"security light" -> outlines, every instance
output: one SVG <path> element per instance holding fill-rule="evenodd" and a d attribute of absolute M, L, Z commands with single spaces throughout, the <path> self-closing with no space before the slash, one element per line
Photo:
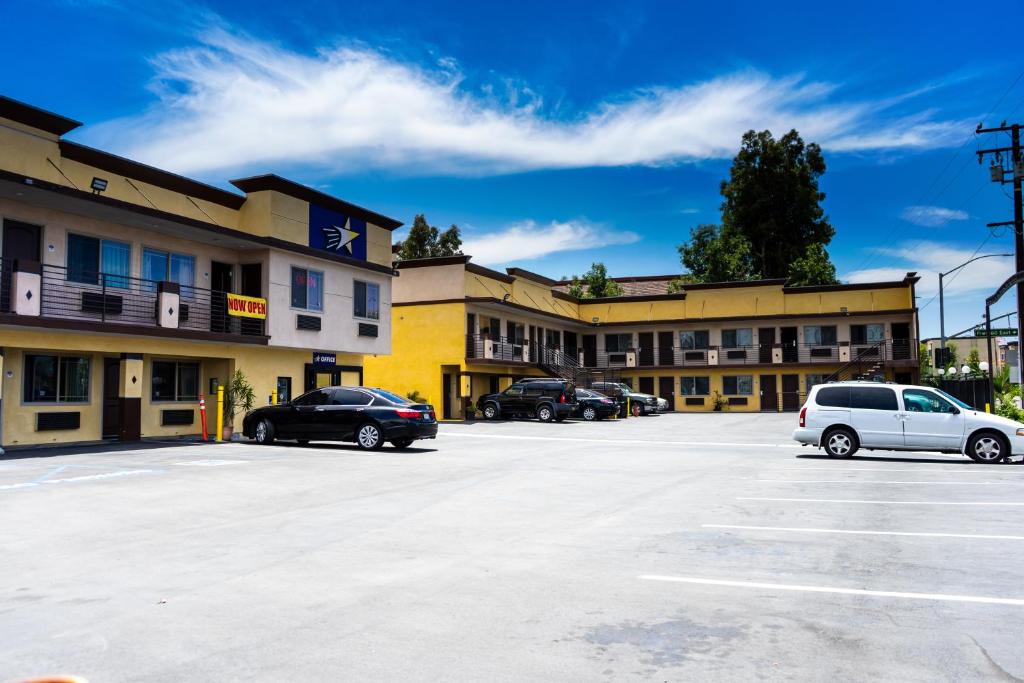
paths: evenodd
<path fill-rule="evenodd" d="M 967 364 L 964 364 L 961 368 L 960 370 L 962 374 L 966 375 L 970 373 L 971 369 L 970 368 Z"/>
<path fill-rule="evenodd" d="M 943 368 L 939 368 L 936 370 L 936 374 L 941 377 L 945 375 L 945 371 Z"/>
<path fill-rule="evenodd" d="M 983 361 L 979 363 L 979 369 L 983 372 L 988 372 L 989 368 L 989 366 L 988 362 Z"/>
<path fill-rule="evenodd" d="M 107 189 L 108 181 L 104 179 L 98 177 L 94 177 L 91 183 L 91 187 L 95 195 L 103 192 Z"/>
<path fill-rule="evenodd" d="M 954 367 L 950 367 L 947 372 L 950 376 L 954 375 L 957 373 L 957 369 Z"/>

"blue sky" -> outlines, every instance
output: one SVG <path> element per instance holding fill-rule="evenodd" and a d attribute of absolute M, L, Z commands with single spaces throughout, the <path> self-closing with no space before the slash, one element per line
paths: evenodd
<path fill-rule="evenodd" d="M 1010 200 L 975 161 L 972 131 L 977 121 L 1024 120 L 1024 64 L 1009 48 L 1024 5 L 1010 1 L 994 12 L 967 11 L 961 3 L 787 3 L 783 8 L 759 3 L 533 3 L 291 2 L 129 3 L 116 0 L 67 0 L 62 2 L 6 3 L 0 54 L 9 66 L 0 81 L 2 93 L 84 121 L 74 139 L 223 186 L 230 177 L 273 171 L 401 219 L 424 211 L 434 225 L 461 225 L 469 253 L 491 266 L 519 265 L 555 277 L 584 271 L 592 261 L 604 261 L 614 276 L 680 272 L 676 247 L 697 223 L 718 221 L 719 187 L 744 130 L 769 128 L 778 136 L 792 127 L 824 147 L 828 170 L 821 183 L 836 236 L 829 250 L 844 281 L 871 281 L 919 270 L 923 334 L 937 334 L 936 272 L 954 267 L 974 254 L 1012 251 L 1011 235 L 989 235 L 984 223 L 1012 217 Z M 1012 269 L 1009 259 L 988 259 L 968 268 L 951 283 L 947 298 L 947 331 L 978 321 L 985 297 Z M 1014 307 L 1009 297 L 997 313 Z"/>

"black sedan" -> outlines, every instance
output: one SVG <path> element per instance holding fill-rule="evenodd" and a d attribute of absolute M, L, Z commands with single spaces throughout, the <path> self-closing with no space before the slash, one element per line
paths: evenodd
<path fill-rule="evenodd" d="M 610 417 L 619 412 L 619 405 L 615 400 L 595 391 L 576 388 L 576 396 L 578 404 L 575 411 L 575 415 L 589 421 Z"/>
<path fill-rule="evenodd" d="M 381 389 L 358 387 L 327 387 L 310 391 L 287 403 L 262 407 L 247 413 L 243 423 L 243 434 L 261 444 L 270 444 L 276 439 L 297 440 L 301 445 L 314 440 L 353 441 L 362 449 L 377 450 L 387 441 L 399 449 L 408 448 L 416 439 L 431 439 L 436 437 L 438 426 L 433 407 L 425 404 L 417 404 L 393 393 Z"/>

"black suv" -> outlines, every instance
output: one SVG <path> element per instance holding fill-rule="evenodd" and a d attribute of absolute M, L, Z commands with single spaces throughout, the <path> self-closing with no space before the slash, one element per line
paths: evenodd
<path fill-rule="evenodd" d="M 577 405 L 574 383 L 560 379 L 543 379 L 541 380 L 522 380 L 514 383 L 503 392 L 484 395 L 477 400 L 477 406 L 485 418 L 489 420 L 515 416 L 534 417 L 545 422 L 556 421 L 561 422 L 572 415 Z"/>

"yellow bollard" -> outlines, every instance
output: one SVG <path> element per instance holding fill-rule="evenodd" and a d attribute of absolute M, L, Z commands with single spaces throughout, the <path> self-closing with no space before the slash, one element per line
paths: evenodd
<path fill-rule="evenodd" d="M 986 413 L 990 413 L 991 412 L 990 405 L 987 401 L 985 404 L 985 411 Z"/>
<path fill-rule="evenodd" d="M 224 420 L 223 415 L 224 393 L 224 387 L 218 384 L 217 391 L 217 407 L 216 428 L 215 441 L 219 442 L 222 441 L 223 433 L 223 424 Z"/>
<path fill-rule="evenodd" d="M 630 399 L 631 398 L 627 397 L 626 404 L 626 408 L 627 408 L 625 417 L 627 418 L 631 417 L 631 408 Z"/>

